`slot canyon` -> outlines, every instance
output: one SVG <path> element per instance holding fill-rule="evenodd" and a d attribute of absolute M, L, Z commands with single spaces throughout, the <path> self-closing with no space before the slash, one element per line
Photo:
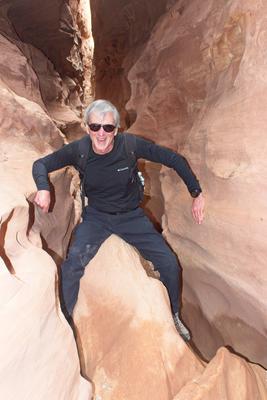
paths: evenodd
<path fill-rule="evenodd" d="M 267 185 L 267 143 L 265 130 L 267 126 L 267 16 L 267 3 L 261 0 L 108 0 L 0 0 L 0 317 L 0 400 L 267 400 Z M 59 299 L 60 267 L 67 253 L 73 230 L 80 220 L 82 210 L 78 172 L 70 166 L 51 173 L 52 206 L 47 215 L 34 204 L 36 188 L 32 175 L 32 165 L 35 160 L 85 135 L 84 110 L 93 99 L 107 99 L 117 107 L 121 116 L 121 129 L 153 141 L 185 156 L 200 182 L 206 202 L 204 222 L 200 225 L 194 223 L 191 214 L 192 199 L 186 187 L 175 171 L 159 164 L 141 160 L 140 167 L 145 178 L 144 208 L 180 260 L 183 280 L 182 317 L 192 335 L 192 341 L 185 343 L 174 328 L 168 294 L 152 265 L 141 258 L 135 249 L 116 235 L 109 237 L 102 245 L 82 276 L 78 300 L 74 310 L 75 335 L 62 312 Z"/>

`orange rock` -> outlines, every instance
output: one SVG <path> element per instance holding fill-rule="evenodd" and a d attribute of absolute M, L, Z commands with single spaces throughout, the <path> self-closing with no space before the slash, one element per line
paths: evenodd
<path fill-rule="evenodd" d="M 163 168 L 160 177 L 164 206 L 162 222 L 165 236 L 179 257 L 183 268 L 184 290 L 184 316 L 193 333 L 193 340 L 206 359 L 212 358 L 220 346 L 228 345 L 251 361 L 267 367 L 267 353 L 262 351 L 267 345 L 267 300 L 266 293 L 267 271 L 266 223 L 267 207 L 266 198 L 267 184 L 264 178 L 267 169 L 265 149 L 267 117 L 265 110 L 267 101 L 267 79 L 265 63 L 265 50 L 267 45 L 265 19 L 267 4 L 259 0 L 239 2 L 209 1 L 203 6 L 196 0 L 185 2 L 172 2 L 172 7 L 159 19 L 141 52 L 127 54 L 128 76 L 131 87 L 131 96 L 126 106 L 128 111 L 137 117 L 129 131 L 148 137 L 185 155 L 200 180 L 207 200 L 206 217 L 203 226 L 196 226 L 191 219 L 191 199 L 185 187 L 174 172 Z"/>
<path fill-rule="evenodd" d="M 190 348 L 185 344 L 176 331 L 173 322 L 166 290 L 159 280 L 151 278 L 147 276 L 134 249 L 116 236 L 112 236 L 103 244 L 95 257 L 90 263 L 81 282 L 81 287 L 78 300 L 74 313 L 74 319 L 77 327 L 78 344 L 83 373 L 95 384 L 95 398 L 120 400 L 129 399 L 170 399 L 188 382 L 203 371 L 203 365 L 195 356 Z"/>
<path fill-rule="evenodd" d="M 79 351 L 83 374 L 94 384 L 94 398 L 104 400 L 132 400 L 136 399 L 145 400 L 149 399 L 162 400 L 209 400 L 220 399 L 235 400 L 239 398 L 243 400 L 267 400 L 266 372 L 263 368 L 249 363 L 237 356 L 232 354 L 225 348 L 220 348 L 215 357 L 206 366 L 182 340 L 175 330 L 172 320 L 166 290 L 159 280 L 147 276 L 134 249 L 116 236 L 112 235 L 101 247 L 94 259 L 90 262 L 81 281 L 79 297 L 74 312 Z"/>
<path fill-rule="evenodd" d="M 56 289 L 56 266 L 53 260 L 41 247 L 42 246 L 59 262 L 64 257 L 72 228 L 78 213 L 74 212 L 76 206 L 73 201 L 73 194 L 78 190 L 73 183 L 73 174 L 66 170 L 57 172 L 52 178 L 57 200 L 52 213 L 45 216 L 40 212 L 34 212 L 32 202 L 33 194 L 36 190 L 31 174 L 32 162 L 43 154 L 63 144 L 62 135 L 44 110 L 39 91 L 35 74 L 18 47 L 0 35 L 1 54 L 5 56 L 5 65 L 1 64 L 0 95 L 1 102 L 0 153 L 0 303 L 1 330 L 0 335 L 0 398 L 6 400 L 21 399 L 42 400 L 46 399 L 57 400 L 88 400 L 91 396 L 91 385 L 80 376 L 80 366 L 75 341 L 71 330 L 60 310 Z M 22 74 L 23 68 L 27 73 L 27 77 Z M 13 69 L 8 68 L 10 62 Z"/>
<path fill-rule="evenodd" d="M 56 400 L 62 399 L 79 400 L 88 400 L 91 395 L 91 385 L 80 376 L 79 362 L 73 334 L 61 311 L 55 290 L 56 270 L 55 264 L 48 254 L 41 249 L 33 245 L 24 237 L 22 232 L 18 229 L 15 242 L 7 241 L 5 257 L 8 257 L 13 269 L 13 274 L 7 271 L 6 267 L 1 258 L 0 289 L 0 316 L 2 323 L 2 328 L 0 332 L 0 399 L 12 400 L 18 398 L 22 399 L 43 400 L 47 399 Z M 15 210 L 8 222 L 7 230 L 13 230 L 19 227 L 18 221 L 22 221 L 22 214 L 27 215 L 27 210 L 21 210 L 18 214 Z"/>
<path fill-rule="evenodd" d="M 266 371 L 256 365 L 250 364 L 243 359 L 230 353 L 227 349 L 221 348 L 207 366 L 202 376 L 196 378 L 191 382 L 183 387 L 181 391 L 177 394 L 173 400 L 198 400 L 202 399 L 209 400 L 220 399 L 235 400 L 237 399 L 248 400 L 256 399 L 261 400 L 267 400 L 267 392 Z"/>

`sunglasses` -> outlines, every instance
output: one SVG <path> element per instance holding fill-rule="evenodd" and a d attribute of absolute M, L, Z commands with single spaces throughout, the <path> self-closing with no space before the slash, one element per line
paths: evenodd
<path fill-rule="evenodd" d="M 90 123 L 92 124 L 88 124 L 89 127 L 91 131 L 92 131 L 96 132 L 100 130 L 101 128 L 102 127 L 105 132 L 110 133 L 114 131 L 116 127 L 117 126 L 115 126 L 111 124 L 107 124 L 101 125 L 103 124 Z"/>

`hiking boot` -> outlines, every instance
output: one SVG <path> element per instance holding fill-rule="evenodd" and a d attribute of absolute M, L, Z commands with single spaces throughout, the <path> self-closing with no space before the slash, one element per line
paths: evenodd
<path fill-rule="evenodd" d="M 179 316 L 178 312 L 174 314 L 173 313 L 173 318 L 176 329 L 180 335 L 184 340 L 186 342 L 188 342 L 191 338 L 190 332 L 189 331 L 180 319 Z"/>

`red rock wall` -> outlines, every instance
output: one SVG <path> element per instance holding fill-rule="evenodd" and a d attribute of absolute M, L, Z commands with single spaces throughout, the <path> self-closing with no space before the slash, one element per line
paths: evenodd
<path fill-rule="evenodd" d="M 91 16 L 89 3 L 84 0 L 67 2 L 62 0 L 44 2 L 39 0 L 33 2 L 28 0 L 22 2 L 16 1 L 6 1 L 4 5 L 0 6 L 0 14 L 1 18 L 0 33 L 8 43 L 1 53 L 1 68 L 5 68 L 1 76 L 9 80 L 10 87 L 23 97 L 29 98 L 27 92 L 36 93 L 40 90 L 38 103 L 42 106 L 59 128 L 70 138 L 74 138 L 84 133 L 81 123 L 83 103 L 89 101 L 93 95 L 91 82 L 93 47 L 93 41 L 91 31 Z M 15 59 L 14 48 L 18 48 L 24 59 L 21 66 L 14 65 Z M 17 70 L 9 79 L 13 69 Z M 32 85 L 34 75 L 34 87 Z"/>
<path fill-rule="evenodd" d="M 186 156 L 201 181 L 207 202 L 205 223 L 201 226 L 194 225 L 190 213 L 191 199 L 174 172 L 163 169 L 160 175 L 164 204 L 163 228 L 167 239 L 179 256 L 184 270 L 184 315 L 192 330 L 195 343 L 205 357 L 209 358 L 214 354 L 219 345 L 226 344 L 253 361 L 267 366 L 266 354 L 261 350 L 266 347 L 267 337 L 266 265 L 267 253 L 265 239 L 266 232 L 265 221 L 267 213 L 265 172 L 267 168 L 265 153 L 265 132 L 266 120 L 265 105 L 267 101 L 265 55 L 267 45 L 265 24 L 266 6 L 262 1 L 249 2 L 236 0 L 231 2 L 207 0 L 203 3 L 196 0 L 186 1 L 173 1 L 165 11 L 161 8 L 149 37 L 143 35 L 136 47 L 130 49 L 123 59 L 122 65 L 130 85 L 127 91 L 129 98 L 126 107 L 131 125 L 130 130 L 177 150 Z M 98 75 L 96 92 L 115 101 L 120 105 L 122 101 L 120 86 L 110 68 L 111 77 Z M 104 29 L 112 33 L 112 18 Z"/>
<path fill-rule="evenodd" d="M 0 398 L 8 400 L 16 398 L 38 400 L 46 399 L 57 400 L 61 399 L 86 400 L 91 399 L 91 384 L 81 377 L 78 355 L 73 333 L 61 311 L 58 298 L 56 266 L 55 262 L 60 263 L 65 256 L 72 229 L 79 215 L 76 199 L 78 184 L 74 179 L 73 173 L 63 169 L 51 177 L 55 193 L 55 201 L 52 212 L 45 216 L 33 206 L 32 201 L 36 188 L 31 175 L 33 161 L 48 152 L 63 145 L 65 139 L 58 127 L 66 131 L 71 127 L 81 130 L 80 108 L 81 102 L 78 89 L 81 85 L 77 76 L 68 77 L 63 65 L 61 71 L 45 54 L 46 46 L 37 48 L 38 40 L 44 40 L 44 34 L 48 35 L 49 47 L 60 56 L 60 37 L 64 43 L 61 33 L 54 32 L 59 2 L 26 2 L 0 2 L 0 220 L 0 312 L 2 324 L 0 339 Z M 54 17 L 51 30 L 47 25 L 47 30 L 41 25 L 49 21 L 49 15 Z"/>
<path fill-rule="evenodd" d="M 139 55 L 149 36 L 153 27 L 160 16 L 164 12 L 166 5 L 166 0 L 159 0 L 152 2 L 148 0 L 143 1 L 139 0 L 128 0 L 124 1 L 118 0 L 107 2 L 103 0 L 91 0 L 93 34 L 95 45 L 94 59 L 96 88 L 95 89 L 96 98 L 107 98 L 114 102 L 121 112 L 122 126 L 128 126 L 134 121 L 136 116 L 125 110 L 125 105 L 130 96 L 130 85 L 127 75 L 129 68 L 132 66 L 134 58 Z M 131 57 L 129 64 L 125 63 L 126 57 L 129 53 Z"/>
<path fill-rule="evenodd" d="M 150 178 L 148 188 L 152 198 L 148 206 L 157 219 L 161 219 L 166 237 L 179 256 L 184 270 L 184 317 L 192 331 L 195 344 L 204 357 L 212 358 L 221 345 L 228 345 L 254 362 L 267 366 L 266 355 L 262 349 L 266 349 L 266 270 L 265 219 L 266 213 L 265 188 L 265 134 L 266 72 L 264 55 L 267 45 L 265 23 L 266 6 L 258 0 L 253 2 L 235 0 L 231 2 L 206 0 L 205 4 L 198 1 L 120 1 L 108 2 L 92 0 L 95 43 L 95 69 L 96 97 L 107 97 L 121 108 L 124 126 L 131 126 L 131 130 L 181 152 L 187 157 L 201 181 L 207 201 L 206 220 L 202 227 L 194 225 L 190 215 L 191 200 L 184 187 L 171 170 L 146 167 Z M 91 66 L 93 46 L 89 20 L 90 12 L 87 1 L 20 2 L 16 0 L 0 2 L 0 127 L 1 199 L 0 260 L 5 272 L 6 290 L 9 296 L 16 292 L 16 275 L 20 277 L 15 258 L 36 246 L 35 255 L 41 254 L 39 234 L 43 236 L 43 245 L 57 261 L 64 257 L 73 222 L 77 184 L 63 171 L 54 177 L 59 202 L 66 190 L 70 193 L 65 199 L 63 215 L 55 208 L 40 233 L 40 219 L 37 214 L 32 230 L 33 215 L 26 199 L 31 200 L 34 188 L 30 172 L 32 161 L 44 153 L 63 144 L 62 131 L 72 139 L 81 133 L 82 100 L 89 101 L 95 92 L 91 87 Z M 200 383 L 204 387 L 218 365 L 230 370 L 228 356 L 223 357 L 221 351 Z M 72 346 L 74 367 L 71 371 L 77 391 L 80 381 L 75 353 Z M 57 324 L 60 318 L 55 296 L 49 316 Z M 214 388 L 211 384 L 210 397 L 219 396 L 220 383 Z M 55 277 L 52 271 L 46 287 L 51 293 Z M 195 384 L 189 382 L 180 398 L 185 398 Z M 21 209 L 24 217 L 18 229 L 15 218 Z M 8 223 L 15 226 L 8 240 L 6 235 Z M 34 303 L 34 299 L 25 295 L 25 300 Z M 14 361 L 20 353 L 14 352 Z M 248 389 L 247 399 L 252 398 Z M 41 395 L 47 397 L 45 389 Z"/>

